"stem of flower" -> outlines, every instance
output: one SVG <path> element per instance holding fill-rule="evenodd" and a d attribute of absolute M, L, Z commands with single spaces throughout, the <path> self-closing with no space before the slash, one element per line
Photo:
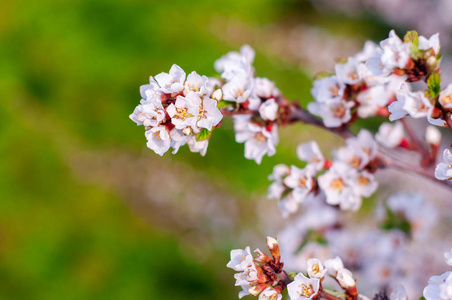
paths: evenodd
<path fill-rule="evenodd" d="M 431 166 L 434 162 L 435 161 L 431 159 L 431 156 L 429 152 L 426 148 L 425 146 L 415 133 L 412 127 L 409 123 L 407 119 L 403 118 L 402 117 L 401 121 L 407 133 L 414 148 L 422 157 L 422 162 L 423 166 Z"/>
<path fill-rule="evenodd" d="M 344 299 L 335 296 L 324 291 L 325 290 L 320 290 L 319 293 L 319 297 L 326 300 L 342 300 Z"/>

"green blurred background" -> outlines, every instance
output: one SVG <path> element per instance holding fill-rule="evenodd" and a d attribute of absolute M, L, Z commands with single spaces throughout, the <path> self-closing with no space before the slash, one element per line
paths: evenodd
<path fill-rule="evenodd" d="M 276 43 L 265 35 L 269 27 L 275 36 L 297 26 L 315 26 L 338 38 L 353 36 L 360 43 L 366 39 L 381 39 L 387 35 L 388 28 L 376 18 L 369 16 L 351 18 L 333 14 L 321 15 L 307 2 L 290 0 L 164 1 L 115 0 L 43 1 L 15 0 L 0 3 L 0 191 L 0 299 L 235 299 L 239 290 L 234 284 L 233 272 L 225 267 L 231 250 L 260 240 L 262 248 L 265 235 L 276 234 L 277 228 L 267 225 L 284 223 L 277 211 L 264 224 L 258 214 L 277 210 L 276 203 L 265 200 L 268 175 L 276 163 L 296 163 L 295 146 L 315 135 L 325 149 L 339 140 L 312 129 L 299 126 L 281 130 L 281 143 L 275 156 L 268 158 L 259 166 L 243 157 L 243 145 L 235 143 L 230 119 L 212 136 L 206 157 L 191 153 L 184 147 L 175 157 L 168 153 L 161 157 L 145 147 L 144 128 L 135 125 L 128 117 L 140 100 L 139 86 L 148 82 L 149 76 L 168 71 L 173 63 L 179 64 L 187 73 L 196 70 L 199 74 L 214 75 L 213 62 L 228 51 L 237 50 L 242 43 L 249 43 L 257 49 L 255 64 L 258 76 L 270 77 L 289 98 L 308 102 L 312 76 L 294 61 L 280 56 L 268 46 Z"/>

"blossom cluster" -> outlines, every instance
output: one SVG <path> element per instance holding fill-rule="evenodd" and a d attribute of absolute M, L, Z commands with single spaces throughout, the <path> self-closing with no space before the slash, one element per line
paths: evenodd
<path fill-rule="evenodd" d="M 357 118 L 365 118 L 378 115 L 387 116 L 387 110 L 386 108 L 389 103 L 394 100 L 396 92 L 400 85 L 405 81 L 405 77 L 393 76 L 384 77 L 373 75 L 372 67 L 365 63 L 377 54 L 379 49 L 377 45 L 372 42 L 366 42 L 363 51 L 351 57 L 341 59 L 335 66 L 335 74 L 321 74 L 318 79 L 314 81 L 313 87 L 311 93 L 315 101 L 308 104 L 308 110 L 313 114 L 321 117 L 326 127 L 338 127 L 352 122 Z"/>
<path fill-rule="evenodd" d="M 429 279 L 428 284 L 423 291 L 423 295 L 426 300 L 447 300 L 452 299 L 452 271 L 448 271 L 438 276 L 433 276 Z M 452 267 L 452 249 L 445 253 L 444 256 L 448 265 Z"/>
<path fill-rule="evenodd" d="M 450 244 L 452 240 L 448 239 L 438 241 L 431 238 L 434 230 L 437 230 L 438 212 L 434 206 L 427 202 L 420 195 L 400 193 L 391 196 L 383 203 L 378 206 L 376 213 L 377 224 L 370 223 L 360 223 L 359 228 L 353 227 L 349 220 L 344 220 L 338 210 L 324 203 L 311 201 L 307 203 L 304 213 L 285 227 L 278 235 L 282 255 L 289 271 L 305 270 L 305 260 L 315 257 L 324 260 L 330 257 L 339 256 L 350 269 L 361 280 L 358 289 L 365 290 L 369 293 L 376 292 L 387 287 L 400 284 L 408 288 L 409 295 L 413 297 L 418 296 L 418 287 L 424 284 L 427 279 L 425 276 L 433 266 L 437 266 L 439 262 L 434 260 L 436 249 L 444 247 L 446 243 Z M 430 247 L 423 247 L 427 242 Z"/>
<path fill-rule="evenodd" d="M 282 298 L 281 293 L 287 284 L 288 276 L 286 272 L 282 269 L 284 264 L 281 262 L 279 244 L 273 237 L 267 237 L 267 246 L 271 252 L 271 257 L 258 249 L 254 250 L 258 254 L 254 259 L 248 247 L 241 249 L 236 249 L 231 251 L 231 260 L 226 266 L 240 273 L 235 273 L 236 286 L 241 286 L 242 290 L 239 294 L 239 299 L 246 295 L 251 295 L 255 296 L 259 295 L 259 300 L 274 299 L 278 300 Z"/>
<path fill-rule="evenodd" d="M 329 205 L 338 205 L 341 209 L 356 211 L 361 207 L 362 197 L 369 197 L 377 190 L 378 184 L 372 174 L 378 164 L 377 151 L 377 145 L 369 131 L 361 130 L 357 136 L 346 140 L 346 146 L 341 148 L 334 152 L 334 160 L 330 161 L 325 159 L 316 142 L 313 141 L 301 144 L 297 147 L 297 155 L 299 159 L 306 162 L 306 166 L 302 169 L 295 166 L 287 166 L 282 164 L 275 166 L 273 172 L 268 178 L 275 181 L 269 186 L 268 198 L 278 200 L 278 204 L 284 216 L 297 211 L 300 204 L 309 196 L 323 198 Z"/>
<path fill-rule="evenodd" d="M 267 255 L 258 249 L 254 251 L 258 254 L 254 259 L 248 246 L 244 249 L 236 249 L 231 251 L 231 259 L 226 266 L 238 272 L 234 275 L 236 282 L 236 286 L 241 286 L 243 290 L 239 294 L 239 298 L 248 295 L 259 296 L 259 300 L 271 299 L 278 300 L 282 299 L 282 291 L 287 288 L 290 299 L 297 300 L 317 299 L 322 289 L 321 283 L 327 274 L 335 279 L 350 298 L 352 300 L 356 300 L 358 297 L 355 281 L 351 272 L 344 267 L 342 260 L 338 257 L 326 260 L 324 264 L 318 259 L 312 258 L 307 260 L 307 277 L 302 273 L 288 275 L 283 269 L 284 264 L 281 261 L 279 245 L 276 239 L 267 236 L 267 244 L 271 254 L 271 257 Z"/>
<path fill-rule="evenodd" d="M 248 111 L 250 113 L 244 114 L 237 114 L 233 116 L 234 120 L 234 127 L 236 134 L 236 141 L 240 143 L 245 143 L 245 158 L 255 160 L 259 165 L 264 155 L 273 156 L 276 152 L 275 146 L 279 143 L 278 128 L 278 122 L 280 118 L 281 111 L 280 98 L 280 91 L 276 88 L 275 84 L 266 78 L 255 77 L 252 65 L 255 54 L 253 49 L 247 45 L 241 47 L 240 52 L 231 52 L 222 57 L 215 62 L 215 69 L 220 73 L 225 82 L 222 87 L 223 95 L 223 100 L 229 102 L 228 110 L 232 112 Z"/>
<path fill-rule="evenodd" d="M 138 125 L 144 125 L 146 130 L 147 146 L 161 156 L 172 147 L 175 154 L 182 145 L 187 144 L 192 152 L 199 152 L 205 156 L 211 131 L 219 124 L 223 117 L 217 106 L 216 94 L 214 92 L 215 82 L 206 77 L 193 72 L 188 75 L 177 65 L 173 65 L 168 73 L 162 73 L 150 78 L 150 84 L 141 86 L 140 91 L 143 98 L 130 117 Z"/>

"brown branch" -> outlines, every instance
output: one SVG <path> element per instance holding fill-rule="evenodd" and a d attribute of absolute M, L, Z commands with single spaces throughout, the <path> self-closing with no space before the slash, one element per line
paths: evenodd
<path fill-rule="evenodd" d="M 283 105 L 288 105 L 289 114 L 288 115 L 285 124 L 290 124 L 299 122 L 317 127 L 330 132 L 345 139 L 356 136 L 353 132 L 351 132 L 348 126 L 344 126 L 336 128 L 329 128 L 324 125 L 322 120 L 314 116 L 296 102 L 290 102 L 282 97 Z M 445 187 L 452 189 L 452 185 L 447 181 L 441 181 L 435 178 L 433 169 L 431 168 L 426 169 L 420 166 L 415 166 L 404 163 L 389 154 L 385 153 L 380 150 L 378 152 L 377 158 L 380 162 L 380 168 L 391 168 L 406 173 L 415 174 L 423 177 L 435 182 L 436 183 Z M 233 111 L 221 110 L 224 116 L 251 114 L 254 115 L 259 114 L 255 111 L 246 109 L 244 110 Z M 452 119 L 449 118 L 448 126 L 452 129 Z"/>
<path fill-rule="evenodd" d="M 319 295 L 320 298 L 327 300 L 342 300 L 344 299 L 335 296 L 329 293 L 324 291 L 325 290 L 320 290 L 318 295 Z"/>
<path fill-rule="evenodd" d="M 422 165 L 425 166 L 430 166 L 434 164 L 434 160 L 432 158 L 431 160 L 431 155 L 427 148 L 426 148 L 424 143 L 420 140 L 409 123 L 407 119 L 403 118 L 402 117 L 401 121 L 409 137 L 413 147 L 421 156 L 422 158 Z"/>

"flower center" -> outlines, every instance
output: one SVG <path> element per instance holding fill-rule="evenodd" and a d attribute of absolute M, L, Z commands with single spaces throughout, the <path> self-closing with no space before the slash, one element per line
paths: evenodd
<path fill-rule="evenodd" d="M 356 70 L 348 74 L 348 77 L 353 80 L 357 80 L 358 79 L 358 75 L 356 71 Z"/>
<path fill-rule="evenodd" d="M 338 191 L 336 192 L 340 192 L 344 187 L 345 186 L 343 180 L 340 178 L 335 178 L 331 183 L 329 188 Z"/>
<path fill-rule="evenodd" d="M 184 120 L 188 115 L 187 108 L 176 108 L 176 112 L 175 116 L 179 118 L 180 119 Z"/>
<path fill-rule="evenodd" d="M 300 187 L 305 188 L 307 188 L 306 181 L 307 183 L 307 178 L 303 176 L 304 177 L 302 177 L 299 179 L 299 183 Z"/>
<path fill-rule="evenodd" d="M 449 94 L 445 96 L 442 98 L 444 104 L 447 104 L 452 103 L 452 94 Z"/>
<path fill-rule="evenodd" d="M 357 168 L 359 167 L 361 163 L 361 159 L 359 157 L 355 156 L 353 156 L 350 160 L 349 158 L 348 164 L 353 168 Z"/>
<path fill-rule="evenodd" d="M 314 291 L 311 285 L 308 285 L 302 284 L 298 287 L 301 289 L 297 292 L 301 295 L 305 297 L 310 298 L 310 297 L 314 292 Z"/>
<path fill-rule="evenodd" d="M 357 180 L 359 185 L 363 185 L 361 186 L 367 185 L 371 182 L 370 181 L 367 177 L 361 176 L 359 176 Z"/>
<path fill-rule="evenodd" d="M 340 118 L 344 117 L 346 111 L 344 107 L 341 105 L 334 107 L 332 110 L 334 116 L 338 118 Z"/>
<path fill-rule="evenodd" d="M 263 133 L 259 132 L 254 135 L 254 140 L 259 144 L 264 143 L 262 142 L 266 141 L 267 138 L 265 137 Z"/>
<path fill-rule="evenodd" d="M 198 86 L 198 84 L 196 83 L 185 83 L 187 84 L 186 89 L 187 92 L 192 91 L 196 92 L 199 91 Z"/>
<path fill-rule="evenodd" d="M 316 274 L 320 273 L 320 269 L 319 264 L 315 264 L 312 268 L 313 273 Z"/>

